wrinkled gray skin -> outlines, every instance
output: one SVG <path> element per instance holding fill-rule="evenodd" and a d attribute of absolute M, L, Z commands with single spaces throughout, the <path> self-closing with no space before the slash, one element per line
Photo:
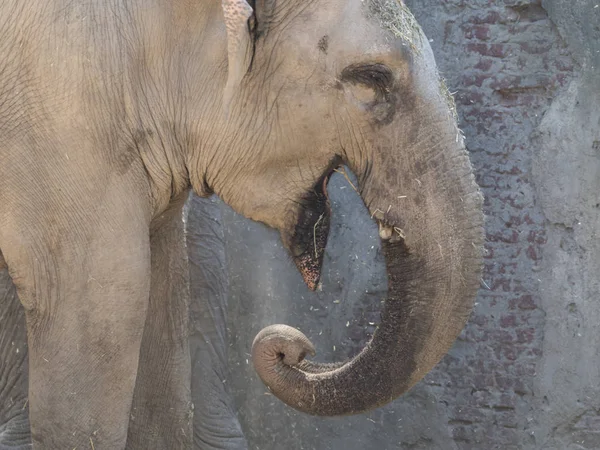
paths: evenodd
<path fill-rule="evenodd" d="M 4 0 L 0 7 L 0 249 L 26 314 L 29 355 L 29 407 L 33 448 L 187 448 L 191 446 L 190 358 L 187 342 L 188 285 L 181 209 L 189 187 L 201 196 L 215 193 L 236 211 L 277 230 L 309 287 L 316 288 L 330 219 L 325 185 L 331 171 L 345 163 L 358 175 L 358 190 L 379 227 L 388 274 L 388 295 L 378 330 L 362 353 L 346 363 L 319 365 L 302 359 L 314 350 L 305 335 L 281 324 L 261 331 L 252 348 L 255 368 L 274 394 L 298 410 L 321 415 L 355 414 L 385 404 L 411 387 L 440 360 L 463 327 L 479 283 L 482 236 L 481 196 L 426 39 L 396 3 L 392 12 L 405 19 L 396 22 L 376 13 L 380 0 L 262 1 L 225 8 L 217 1 L 137 0 L 110 2 Z"/>
<path fill-rule="evenodd" d="M 23 309 L 19 304 L 15 289 L 10 280 L 5 270 L 0 270 L 0 450 L 31 449 L 29 432 L 27 390 L 27 340 Z"/>

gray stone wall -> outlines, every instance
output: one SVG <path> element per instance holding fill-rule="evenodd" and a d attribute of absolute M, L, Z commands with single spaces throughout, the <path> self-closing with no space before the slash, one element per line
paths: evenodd
<path fill-rule="evenodd" d="M 533 155 L 533 177 L 540 205 L 546 218 L 547 242 L 543 249 L 540 271 L 540 305 L 546 314 L 542 355 L 537 365 L 537 375 L 534 380 L 535 403 L 538 413 L 535 417 L 537 430 L 544 439 L 544 447 L 553 449 L 574 448 L 600 449 L 600 75 L 600 1 L 544 1 L 543 5 L 570 50 L 576 70 L 568 86 L 557 94 L 544 116 L 533 139 L 537 147 Z"/>

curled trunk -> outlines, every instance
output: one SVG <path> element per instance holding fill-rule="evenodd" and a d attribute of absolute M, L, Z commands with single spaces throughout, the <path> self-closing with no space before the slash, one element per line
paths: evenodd
<path fill-rule="evenodd" d="M 312 344 L 301 332 L 282 324 L 263 329 L 253 343 L 253 360 L 260 377 L 276 396 L 296 409 L 312 414 L 329 416 L 359 413 L 385 404 L 405 392 L 431 370 L 449 349 L 463 328 L 471 310 L 481 277 L 483 232 L 482 198 L 475 181 L 466 151 L 455 139 L 454 128 L 448 127 L 448 132 L 437 135 L 415 136 L 414 142 L 419 142 L 408 151 L 397 152 L 381 149 L 368 162 L 348 161 L 361 179 L 361 194 L 374 218 L 379 222 L 388 279 L 388 292 L 380 323 L 370 342 L 359 354 L 345 363 L 319 364 L 304 360 L 305 355 L 315 353 Z"/>

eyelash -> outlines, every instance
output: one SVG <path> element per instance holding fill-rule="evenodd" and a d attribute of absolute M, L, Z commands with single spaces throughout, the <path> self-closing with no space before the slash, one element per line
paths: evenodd
<path fill-rule="evenodd" d="M 346 67 L 342 72 L 340 80 L 349 82 L 362 84 L 368 87 L 375 89 L 379 95 L 385 96 L 385 94 L 389 92 L 390 88 L 393 83 L 393 75 L 390 69 L 386 66 L 382 64 L 370 64 L 368 65 L 354 65 Z"/>

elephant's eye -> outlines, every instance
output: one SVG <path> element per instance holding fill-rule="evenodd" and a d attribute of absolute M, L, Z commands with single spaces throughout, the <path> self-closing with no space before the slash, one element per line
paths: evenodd
<path fill-rule="evenodd" d="M 370 114 L 372 121 L 379 125 L 388 125 L 392 120 L 396 111 L 396 100 L 397 98 L 394 85 L 395 81 L 394 75 L 390 68 L 382 64 L 365 64 L 361 65 L 354 65 L 346 67 L 341 74 L 340 81 L 346 84 L 341 84 L 346 94 L 346 98 L 355 104 L 362 110 Z"/>
<path fill-rule="evenodd" d="M 390 68 L 383 64 L 356 64 L 347 67 L 343 70 L 340 77 L 340 81 L 364 86 L 374 90 L 379 98 L 385 98 L 387 93 L 389 93 L 394 81 L 394 77 Z"/>

